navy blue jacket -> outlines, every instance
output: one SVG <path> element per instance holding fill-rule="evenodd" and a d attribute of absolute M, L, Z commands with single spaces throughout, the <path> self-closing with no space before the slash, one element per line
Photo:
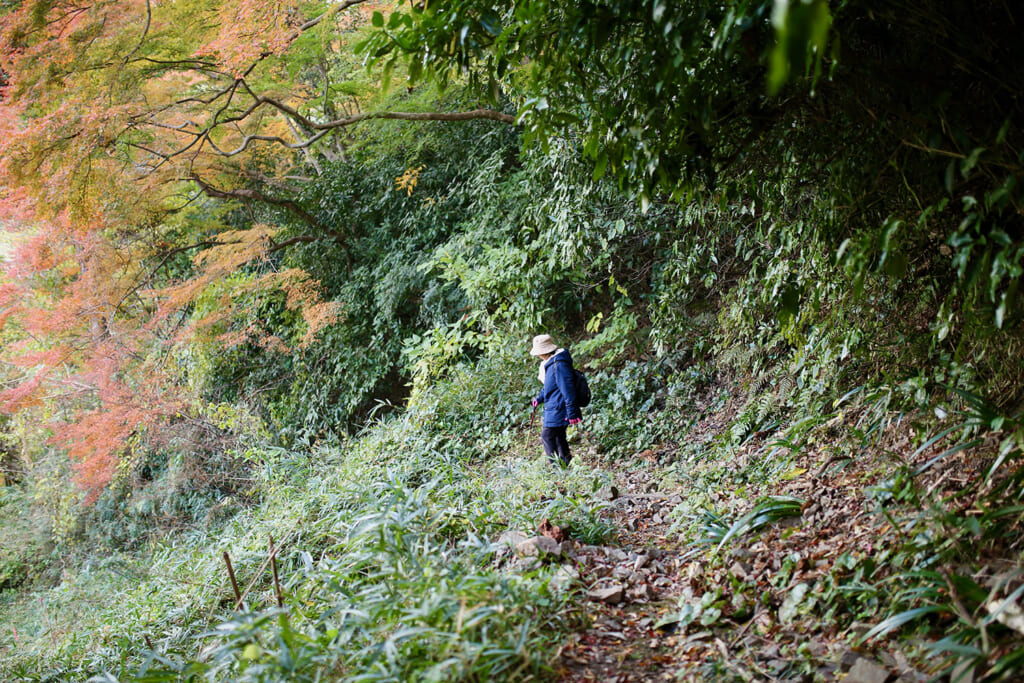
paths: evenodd
<path fill-rule="evenodd" d="M 544 403 L 543 418 L 543 427 L 559 427 L 568 425 L 568 419 L 583 418 L 580 409 L 576 404 L 576 394 L 572 371 L 572 359 L 568 351 L 563 349 L 544 362 L 545 374 L 544 387 L 536 398 L 537 403 Z"/>

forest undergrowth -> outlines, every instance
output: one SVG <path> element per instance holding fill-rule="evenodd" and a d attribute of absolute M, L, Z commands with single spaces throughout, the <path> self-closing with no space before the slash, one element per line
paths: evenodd
<path fill-rule="evenodd" d="M 339 447 L 309 452 L 276 451 L 255 470 L 251 504 L 130 551 L 66 556 L 59 576 L 27 592 L 4 594 L 2 648 L 4 680 L 595 680 L 731 680 L 795 679 L 834 680 L 872 666 L 904 680 L 927 680 L 941 672 L 968 672 L 979 680 L 997 680 L 1015 671 L 1020 644 L 1013 608 L 1019 507 L 1000 502 L 1014 475 L 998 471 L 998 444 L 992 436 L 965 440 L 983 405 L 945 419 L 888 411 L 885 391 L 847 395 L 830 410 L 735 438 L 744 414 L 759 397 L 743 390 L 742 376 L 680 374 L 667 393 L 688 401 L 637 417 L 601 411 L 614 398 L 598 377 L 594 425 L 574 438 L 575 463 L 564 471 L 546 463 L 523 414 L 495 443 L 454 441 L 440 426 L 449 402 L 495 390 L 493 368 L 516 368 L 528 379 L 530 369 L 507 352 L 454 373 L 403 414 L 374 424 Z M 501 535 L 514 530 L 533 537 L 544 520 L 565 531 L 571 548 L 510 563 Z M 605 451 L 601 435 L 638 418 L 667 426 L 642 450 Z M 661 558 L 655 575 L 627 571 L 639 556 Z M 621 584 L 625 597 L 612 601 L 592 593 L 611 582 Z"/>

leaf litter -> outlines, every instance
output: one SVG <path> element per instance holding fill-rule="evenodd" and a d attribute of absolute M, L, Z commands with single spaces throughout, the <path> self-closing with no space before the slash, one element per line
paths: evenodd
<path fill-rule="evenodd" d="M 603 513 L 619 530 L 614 545 L 585 545 L 566 537 L 566 531 L 543 519 L 537 532 L 560 543 L 573 570 L 567 585 L 577 589 L 583 626 L 567 638 L 557 653 L 556 678 L 567 683 L 588 682 L 742 680 L 882 682 L 931 680 L 920 643 L 908 645 L 880 638 L 865 638 L 880 607 L 869 600 L 860 605 L 847 594 L 867 585 L 857 577 L 866 565 L 875 569 L 874 582 L 886 578 L 885 560 L 893 554 L 902 534 L 893 516 L 880 511 L 876 488 L 913 447 L 907 428 L 889 430 L 870 452 L 837 459 L 826 442 L 796 452 L 784 472 L 761 483 L 746 483 L 741 490 L 703 490 L 707 502 L 748 525 L 706 544 L 684 529 L 693 516 L 692 490 L 657 465 L 678 457 L 678 445 L 671 444 L 643 451 L 628 461 L 602 462 L 615 483 L 594 494 L 609 504 Z M 980 472 L 976 460 L 963 451 L 923 474 L 921 485 L 950 495 Z M 749 442 L 734 450 L 729 461 L 714 464 L 737 473 L 772 453 L 764 433 L 756 433 Z M 709 441 L 730 422 L 720 416 L 696 423 L 688 438 Z M 914 453 L 922 463 L 935 453 Z M 693 471 L 713 466 L 708 463 L 695 463 Z M 764 505 L 759 517 L 756 500 Z"/>

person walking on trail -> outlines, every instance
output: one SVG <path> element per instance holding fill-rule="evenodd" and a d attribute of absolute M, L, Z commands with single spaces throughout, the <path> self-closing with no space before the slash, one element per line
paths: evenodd
<path fill-rule="evenodd" d="M 568 465 L 571 459 L 566 433 L 568 426 L 582 423 L 582 413 L 577 404 L 577 398 L 574 380 L 572 359 L 569 351 L 556 345 L 549 334 L 534 336 L 530 355 L 539 357 L 541 361 L 538 378 L 544 385 L 540 393 L 532 402 L 534 409 L 540 404 L 544 404 L 541 436 L 545 452 L 552 463 L 559 462 L 564 466 Z"/>

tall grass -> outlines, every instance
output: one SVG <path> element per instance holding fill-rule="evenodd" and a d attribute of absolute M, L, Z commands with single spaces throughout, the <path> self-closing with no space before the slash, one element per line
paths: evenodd
<path fill-rule="evenodd" d="M 309 452 L 267 451 L 258 475 L 260 506 L 242 510 L 214 530 L 194 529 L 135 553 L 110 554 L 68 569 L 61 584 L 0 608 L 5 626 L 0 633 L 0 671 L 4 680 L 270 681 L 337 680 L 365 681 L 522 680 L 545 676 L 556 641 L 572 625 L 575 613 L 566 594 L 554 593 L 547 585 L 554 568 L 542 565 L 511 570 L 498 564 L 493 540 L 508 527 L 530 531 L 545 516 L 594 540 L 612 531 L 586 498 L 604 479 L 586 467 L 556 470 L 522 437 L 518 456 L 486 460 L 466 456 L 463 443 L 451 449 L 444 435 L 423 426 L 419 415 L 406 413 L 381 422 L 339 447 Z M 283 603 L 279 608 L 270 557 L 271 536 Z M 236 599 L 223 555 L 229 556 L 242 599 Z"/>

